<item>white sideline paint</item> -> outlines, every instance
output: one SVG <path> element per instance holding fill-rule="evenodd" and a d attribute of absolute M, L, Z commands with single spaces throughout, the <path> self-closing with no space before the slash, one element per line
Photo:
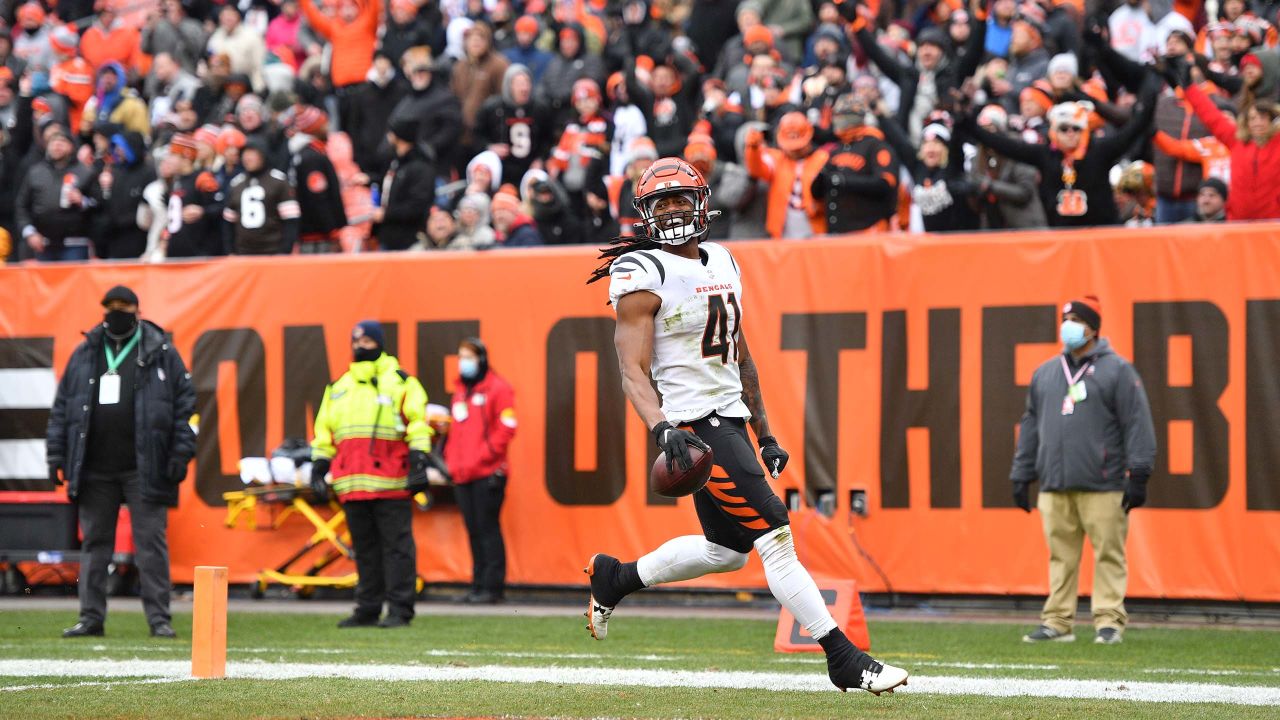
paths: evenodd
<path fill-rule="evenodd" d="M 756 689 L 779 691 L 830 692 L 836 690 L 823 675 L 737 671 L 670 671 L 612 668 L 605 674 L 597 667 L 524 667 L 491 665 L 471 667 L 367 664 L 331 664 L 231 662 L 226 666 L 228 679 L 293 679 L 313 677 L 381 681 L 488 681 L 590 685 Z M 1110 681 L 1064 679 L 974 678 L 939 676 L 917 676 L 899 692 L 1006 697 L 1048 697 L 1125 700 L 1142 702 L 1219 703 L 1242 705 L 1280 705 L 1280 687 L 1237 686 L 1201 683 L 1168 683 L 1124 680 Z M 107 661 L 51 660 L 0 660 L 0 677 L 137 678 L 180 680 L 189 678 L 189 661 Z"/>

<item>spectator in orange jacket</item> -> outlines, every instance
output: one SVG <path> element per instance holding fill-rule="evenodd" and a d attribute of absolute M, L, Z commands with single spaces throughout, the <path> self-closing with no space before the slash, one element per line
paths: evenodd
<path fill-rule="evenodd" d="M 517 428 L 513 389 L 509 383 L 490 368 L 487 348 L 479 338 L 462 340 L 458 350 L 459 376 L 452 399 L 452 422 L 444 450 L 444 457 L 455 485 L 455 496 L 469 536 L 473 566 L 472 588 L 464 602 L 485 604 L 501 602 L 505 588 L 505 547 L 500 524 L 500 511 L 505 498 L 508 470 L 508 448 Z"/>
<path fill-rule="evenodd" d="M 57 61 L 50 73 L 50 87 L 57 93 L 65 97 L 68 102 L 68 115 L 70 126 L 78 130 L 81 126 L 81 119 L 85 105 L 94 94 L 95 88 L 95 75 L 93 67 L 85 60 L 76 54 L 80 38 L 70 26 L 62 26 L 54 29 L 49 38 Z"/>
<path fill-rule="evenodd" d="M 826 217 L 821 203 L 812 198 L 811 189 L 814 179 L 827 162 L 829 152 L 813 147 L 813 126 L 802 112 L 789 112 L 780 119 L 776 132 L 777 148 L 763 146 L 763 132 L 754 128 L 747 131 L 744 156 L 745 164 L 750 176 L 770 184 L 766 217 L 766 229 L 772 238 L 805 238 L 827 233 Z"/>
<path fill-rule="evenodd" d="M 332 49 L 332 58 L 330 64 L 330 76 L 333 87 L 341 89 L 363 83 L 372 65 L 382 7 L 381 0 L 341 0 L 336 18 L 327 16 L 318 9 L 313 0 L 301 0 L 301 8 L 310 27 L 330 42 Z"/>
<path fill-rule="evenodd" d="M 144 76 L 149 70 L 150 59 L 141 51 L 141 38 L 138 29 L 126 24 L 118 17 L 117 11 L 120 0 L 96 0 L 95 9 L 98 13 L 96 21 L 82 36 L 80 42 L 80 54 L 96 71 L 111 61 L 117 62 L 133 73 Z"/>

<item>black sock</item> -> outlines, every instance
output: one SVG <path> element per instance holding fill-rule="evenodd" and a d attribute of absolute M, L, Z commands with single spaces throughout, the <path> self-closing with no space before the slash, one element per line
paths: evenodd
<path fill-rule="evenodd" d="M 638 572 L 638 565 L 636 561 L 620 563 L 616 570 L 612 585 L 617 594 L 610 606 L 616 605 L 623 597 L 644 587 Z"/>
<path fill-rule="evenodd" d="M 834 628 L 829 633 L 818 640 L 818 642 L 829 657 L 842 650 L 846 651 L 851 645 L 851 643 L 839 628 Z"/>

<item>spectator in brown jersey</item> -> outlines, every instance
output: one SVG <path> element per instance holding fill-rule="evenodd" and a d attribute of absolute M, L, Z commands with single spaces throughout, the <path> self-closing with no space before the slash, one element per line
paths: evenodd
<path fill-rule="evenodd" d="M 283 172 L 269 167 L 265 148 L 257 140 L 247 142 L 240 156 L 243 171 L 231 180 L 223 217 L 229 225 L 234 253 L 245 255 L 287 253 L 291 252 L 297 240 L 300 208 L 287 177 Z"/>

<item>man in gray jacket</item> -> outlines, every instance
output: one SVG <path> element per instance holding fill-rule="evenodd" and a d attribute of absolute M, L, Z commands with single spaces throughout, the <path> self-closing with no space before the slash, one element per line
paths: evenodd
<path fill-rule="evenodd" d="M 1011 473 L 1015 504 L 1030 513 L 1029 484 L 1040 480 L 1038 503 L 1050 556 L 1050 592 L 1041 614 L 1042 626 L 1022 638 L 1028 642 L 1073 641 L 1072 624 L 1076 614 L 1080 557 L 1086 534 L 1095 550 L 1095 569 L 1091 607 L 1098 644 L 1119 644 L 1128 617 L 1123 604 L 1127 580 L 1126 542 L 1129 510 L 1143 505 L 1157 445 L 1147 395 L 1135 369 L 1098 336 L 1101 320 L 1098 298 L 1089 296 L 1064 305 L 1060 335 L 1065 352 L 1041 365 L 1032 377 Z"/>

